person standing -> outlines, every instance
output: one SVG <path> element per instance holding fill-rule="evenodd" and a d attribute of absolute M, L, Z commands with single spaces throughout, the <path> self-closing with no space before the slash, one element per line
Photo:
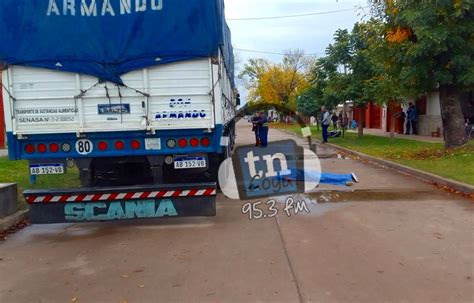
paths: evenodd
<path fill-rule="evenodd" d="M 411 122 L 411 126 L 413 134 L 414 135 L 418 135 L 418 123 L 419 117 L 418 112 L 415 105 L 413 104 L 411 104 L 411 110 L 409 118 Z"/>
<path fill-rule="evenodd" d="M 409 103 L 409 106 L 406 115 L 406 130 L 405 135 L 410 135 L 411 133 L 412 125 L 410 117 L 412 116 L 412 109 L 413 103 Z"/>
<path fill-rule="evenodd" d="M 322 114 L 323 112 L 322 121 L 322 128 L 323 144 L 326 143 L 328 143 L 328 127 L 329 129 L 331 119 L 330 114 L 326 109 L 324 106 L 321 108 Z"/>
<path fill-rule="evenodd" d="M 334 112 L 331 119 L 333 123 L 334 130 L 335 132 L 338 128 L 337 126 L 339 118 L 338 117 L 335 112 Z"/>
<path fill-rule="evenodd" d="M 269 122 L 265 113 L 261 111 L 260 116 L 258 121 L 259 127 L 259 131 L 260 147 L 264 147 L 263 148 L 267 147 L 268 143 L 269 123 Z"/>
<path fill-rule="evenodd" d="M 347 114 L 348 113 L 345 113 L 342 119 L 342 123 L 341 124 L 344 129 L 346 129 L 349 125 L 349 118 Z"/>
<path fill-rule="evenodd" d="M 252 122 L 253 126 L 252 131 L 255 133 L 256 147 L 259 147 L 260 145 L 260 133 L 259 135 L 260 128 L 259 123 L 259 119 L 258 115 L 256 115 L 252 118 Z"/>

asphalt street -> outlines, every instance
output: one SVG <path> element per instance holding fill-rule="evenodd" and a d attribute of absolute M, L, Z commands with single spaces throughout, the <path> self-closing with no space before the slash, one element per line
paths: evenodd
<path fill-rule="evenodd" d="M 474 204 L 458 196 L 449 194 L 417 179 L 370 163 L 338 157 L 334 150 L 318 146 L 323 171 L 338 173 L 356 172 L 361 182 L 351 187 L 322 186 L 312 195 L 293 197 L 297 201 L 303 201 L 308 209 L 297 214 L 285 212 L 285 197 L 276 198 L 278 213 L 277 217 L 252 220 L 241 209 L 250 201 L 234 201 L 218 195 L 218 217 L 104 223 L 41 225 L 27 227 L 0 244 L 0 302 L 231 302 L 474 302 Z M 242 121 L 238 126 L 238 145 L 251 144 L 253 139 L 249 123 Z M 271 129 L 270 140 L 293 139 L 304 146 L 305 141 L 283 132 Z"/>

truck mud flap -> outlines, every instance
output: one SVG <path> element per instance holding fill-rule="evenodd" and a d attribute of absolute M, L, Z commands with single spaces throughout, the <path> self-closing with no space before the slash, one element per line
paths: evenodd
<path fill-rule="evenodd" d="M 96 222 L 160 218 L 197 217 L 208 217 L 216 215 L 216 199 L 217 187 L 215 183 L 202 183 L 198 184 L 174 185 L 160 185 L 125 187 L 97 188 L 88 188 L 69 190 L 26 190 L 23 194 L 30 207 L 30 221 L 34 224 L 68 223 L 89 222 Z"/>

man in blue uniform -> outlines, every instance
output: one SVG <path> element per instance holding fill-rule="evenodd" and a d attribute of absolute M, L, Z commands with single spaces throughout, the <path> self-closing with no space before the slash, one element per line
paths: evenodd
<path fill-rule="evenodd" d="M 253 125 L 252 130 L 255 134 L 256 142 L 256 146 L 259 147 L 260 145 L 260 140 L 259 129 L 260 131 L 259 123 L 259 119 L 260 119 L 258 115 L 255 115 L 252 119 L 252 123 Z"/>
<path fill-rule="evenodd" d="M 269 123 L 265 113 L 263 112 L 261 112 L 259 117 L 258 124 L 259 130 L 260 146 L 263 147 L 267 147 L 268 143 Z"/>

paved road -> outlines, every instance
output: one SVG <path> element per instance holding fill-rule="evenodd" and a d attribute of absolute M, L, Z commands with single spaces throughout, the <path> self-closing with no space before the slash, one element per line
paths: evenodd
<path fill-rule="evenodd" d="M 412 177 L 366 163 L 329 157 L 334 151 L 320 147 L 318 152 L 327 156 L 321 161 L 325 172 L 357 172 L 362 183 L 335 193 L 316 194 L 306 198 L 311 212 L 287 217 L 281 208 L 277 218 L 251 221 L 240 212 L 244 202 L 236 202 L 218 196 L 218 217 L 142 222 L 32 226 L 16 234 L 0 245 L 0 302 L 285 302 L 474 302 L 474 258 L 473 223 L 474 205 L 469 201 L 444 193 Z M 247 122 L 239 125 L 239 144 L 248 144 L 252 137 Z M 289 138 L 288 134 L 271 130 L 271 140 Z M 315 204 L 316 200 L 333 202 Z"/>

